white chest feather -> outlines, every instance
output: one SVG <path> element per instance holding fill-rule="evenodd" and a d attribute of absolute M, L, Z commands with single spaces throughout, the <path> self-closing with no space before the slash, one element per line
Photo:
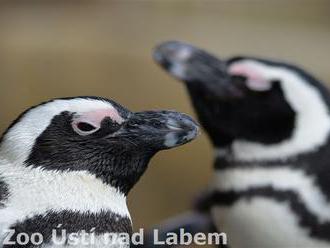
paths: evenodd
<path fill-rule="evenodd" d="M 274 190 L 290 190 L 296 193 L 303 202 L 307 209 L 316 216 L 320 222 L 330 221 L 330 204 L 315 182 L 314 178 L 300 170 L 294 169 L 287 167 L 275 167 L 273 168 L 242 168 L 223 170 L 216 172 L 214 182 L 214 187 L 219 190 L 224 191 L 228 190 L 241 191 L 247 190 L 251 188 L 271 186 Z"/>
<path fill-rule="evenodd" d="M 0 231 L 8 227 L 12 224 L 18 221 L 22 221 L 27 218 L 36 215 L 41 215 L 50 210 L 56 211 L 69 210 L 83 213 L 88 211 L 91 213 L 97 213 L 102 210 L 109 211 L 124 217 L 130 217 L 126 203 L 126 197 L 116 189 L 105 184 L 94 176 L 84 172 L 64 172 L 48 171 L 36 168 L 27 168 L 22 166 L 4 163 L 0 161 L 0 173 L 9 189 L 9 196 L 5 203 L 5 208 L 0 209 Z"/>
<path fill-rule="evenodd" d="M 217 224 L 217 228 L 228 235 L 228 241 L 231 248 L 244 248 L 248 247 L 255 248 L 320 248 L 330 247 L 330 244 L 322 241 L 310 238 L 308 234 L 308 230 L 300 227 L 297 219 L 287 204 L 277 202 L 269 199 L 261 198 L 255 198 L 251 201 L 245 200 L 238 201 L 233 207 L 214 207 L 212 210 L 212 214 Z"/>
<path fill-rule="evenodd" d="M 325 242 L 309 236 L 309 229 L 300 225 L 298 216 L 293 212 L 288 201 L 280 201 L 274 198 L 262 196 L 254 196 L 250 199 L 242 197 L 232 205 L 228 206 L 216 206 L 212 209 L 212 213 L 218 227 L 222 231 L 228 234 L 229 243 L 233 248 L 248 247 L 258 248 L 279 247 L 330 247 L 330 243 Z M 231 191 L 238 192 L 247 191 L 251 189 L 266 187 L 270 187 L 276 191 L 288 191 L 293 192 L 304 205 L 308 211 L 316 217 L 316 221 L 321 224 L 330 221 L 330 204 L 322 192 L 317 186 L 314 179 L 299 170 L 291 169 L 288 167 L 276 167 L 274 168 L 240 168 L 223 170 L 216 172 L 214 183 L 214 188 L 222 192 Z"/>

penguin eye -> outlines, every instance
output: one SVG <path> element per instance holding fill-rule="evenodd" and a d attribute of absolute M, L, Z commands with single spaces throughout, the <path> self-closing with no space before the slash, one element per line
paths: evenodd
<path fill-rule="evenodd" d="M 77 124 L 77 126 L 81 131 L 85 132 L 89 132 L 97 128 L 95 128 L 95 127 L 88 123 L 81 122 Z"/>
<path fill-rule="evenodd" d="M 93 133 L 97 131 L 99 128 L 89 123 L 85 122 L 76 122 L 78 123 L 74 123 L 73 126 L 74 131 L 76 132 L 80 135 L 85 136 Z"/>

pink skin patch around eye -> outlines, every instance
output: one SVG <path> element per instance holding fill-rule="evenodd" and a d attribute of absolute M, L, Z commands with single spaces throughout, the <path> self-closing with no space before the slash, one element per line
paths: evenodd
<path fill-rule="evenodd" d="M 251 65 L 244 63 L 236 63 L 229 67 L 229 74 L 233 75 L 242 76 L 246 77 L 248 79 L 247 82 L 247 87 L 252 90 L 257 91 L 265 91 L 271 89 L 271 82 L 266 78 L 264 76 L 260 71 L 257 70 L 260 68 L 256 68 L 252 65 Z"/>
<path fill-rule="evenodd" d="M 90 124 L 99 129 L 104 118 L 108 117 L 112 119 L 115 122 L 119 123 L 119 124 L 123 122 L 124 120 L 119 114 L 117 110 L 109 108 L 110 109 L 103 109 L 87 112 L 81 114 L 74 119 L 73 124 L 76 125 L 81 122 L 85 122 Z"/>

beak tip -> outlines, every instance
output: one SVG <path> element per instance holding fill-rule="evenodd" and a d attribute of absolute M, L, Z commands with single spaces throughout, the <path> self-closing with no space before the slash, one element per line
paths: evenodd
<path fill-rule="evenodd" d="M 167 149 L 183 145 L 195 139 L 199 134 L 199 124 L 192 118 L 189 115 L 170 110 L 163 112 L 164 117 L 166 120 L 167 133 L 164 137 L 164 145 Z"/>
<path fill-rule="evenodd" d="M 192 46 L 188 44 L 182 42 L 176 41 L 167 41 L 162 43 L 155 47 L 153 54 L 153 57 L 155 61 L 159 63 L 165 60 L 171 61 L 177 63 L 183 63 L 188 60 L 188 59 L 194 55 L 196 49 Z"/>
<path fill-rule="evenodd" d="M 154 61 L 158 63 L 160 63 L 164 60 L 161 50 L 160 52 L 160 47 L 156 47 L 153 52 L 152 55 Z"/>

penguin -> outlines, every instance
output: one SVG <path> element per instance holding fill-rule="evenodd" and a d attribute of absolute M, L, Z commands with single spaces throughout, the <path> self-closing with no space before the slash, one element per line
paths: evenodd
<path fill-rule="evenodd" d="M 145 171 L 151 158 L 159 151 L 182 145 L 194 139 L 198 132 L 198 124 L 187 115 L 172 111 L 155 111 L 133 112 L 112 100 L 103 98 L 87 97 L 58 98 L 42 103 L 27 110 L 18 117 L 3 134 L 0 143 L 0 247 L 129 247 L 128 243 L 118 241 L 111 246 L 103 243 L 105 234 L 132 234 L 132 222 L 126 203 L 126 197 Z M 80 243 L 83 232 L 94 235 L 93 243 Z"/>
<path fill-rule="evenodd" d="M 301 67 L 285 62 L 248 56 L 238 56 L 226 59 L 222 59 L 200 48 L 178 41 L 169 41 L 161 44 L 155 49 L 154 56 L 155 61 L 170 74 L 184 83 L 201 124 L 206 131 L 214 148 L 214 171 L 209 188 L 202 193 L 195 207 L 199 211 L 207 213 L 217 230 L 227 234 L 229 247 L 237 248 L 250 247 L 256 248 L 281 247 L 330 247 L 330 113 L 330 94 L 322 82 Z"/>

